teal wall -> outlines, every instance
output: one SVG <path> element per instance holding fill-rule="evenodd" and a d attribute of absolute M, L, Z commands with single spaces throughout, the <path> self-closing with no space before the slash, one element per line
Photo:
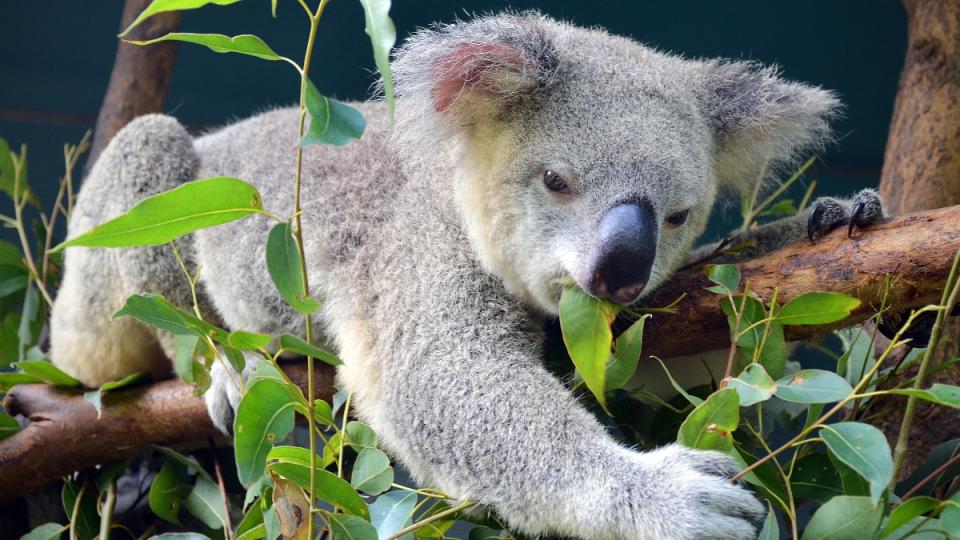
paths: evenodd
<path fill-rule="evenodd" d="M 827 152 L 811 177 L 820 180 L 819 194 L 842 193 L 876 183 L 906 40 L 904 12 L 896 0 L 716 1 L 605 1 L 557 0 L 501 2 L 493 1 L 396 0 L 392 12 L 401 37 L 418 26 L 509 6 L 519 9 L 535 8 L 582 25 L 600 25 L 658 47 L 692 56 L 721 56 L 779 63 L 788 77 L 818 84 L 838 91 L 846 104 L 846 117 L 836 125 L 841 140 Z M 14 144 L 30 144 L 32 184 L 50 187 L 62 172 L 61 144 L 76 140 L 92 125 L 105 90 L 115 49 L 121 2 L 101 0 L 79 2 L 4 0 L 0 22 L 0 134 Z M 166 111 L 197 127 L 221 124 L 274 105 L 294 103 L 297 84 L 290 66 L 237 56 L 217 55 L 200 47 L 182 46 Z M 333 0 L 320 25 L 314 80 L 321 91 L 342 98 L 360 99 L 368 95 L 373 67 L 359 3 L 355 0 Z M 301 57 L 306 23 L 301 11 L 293 0 L 281 0 L 278 19 L 270 18 L 268 0 L 249 0 L 233 6 L 207 8 L 184 15 L 184 31 L 258 34 L 282 54 Z"/>

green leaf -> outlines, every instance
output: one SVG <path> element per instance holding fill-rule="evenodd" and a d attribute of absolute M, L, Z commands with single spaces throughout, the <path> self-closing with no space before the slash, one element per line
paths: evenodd
<path fill-rule="evenodd" d="M 271 336 L 265 334 L 242 331 L 237 330 L 232 332 L 228 335 L 227 342 L 229 346 L 242 350 L 257 350 L 266 347 L 272 339 Z"/>
<path fill-rule="evenodd" d="M 308 297 L 304 288 L 303 272 L 301 265 L 299 248 L 293 235 L 290 222 L 276 224 L 269 232 L 266 249 L 266 262 L 269 274 L 282 297 L 291 307 L 304 314 L 309 314 L 315 311 L 320 305 L 315 299 Z"/>
<path fill-rule="evenodd" d="M 188 483 L 189 479 L 186 466 L 176 460 L 166 459 L 150 486 L 148 497 L 149 506 L 155 515 L 171 523 L 179 525 L 180 523 L 178 515 L 181 503 L 189 494 L 192 490 Z"/>
<path fill-rule="evenodd" d="M 98 414 L 99 419 L 102 412 L 102 400 L 103 394 L 112 391 L 141 383 L 151 379 L 150 375 L 145 373 L 134 373 L 118 381 L 112 381 L 103 384 L 100 388 L 84 393 L 84 398 L 94 406 Z"/>
<path fill-rule="evenodd" d="M 329 514 L 328 519 L 331 532 L 334 538 L 345 540 L 378 540 L 377 531 L 369 521 L 355 515 L 343 514 Z"/>
<path fill-rule="evenodd" d="M 75 529 L 80 540 L 93 540 L 99 533 L 100 520 L 98 515 L 97 494 L 91 490 L 85 490 L 82 495 L 80 486 L 68 480 L 64 482 L 61 494 L 61 500 L 66 516 L 73 516 L 78 496 L 82 496 L 76 510 Z"/>
<path fill-rule="evenodd" d="M 265 528 L 263 522 L 263 512 L 264 508 L 260 503 L 250 505 L 249 509 L 237 525 L 235 532 L 235 539 L 258 540 L 265 537 Z"/>
<path fill-rule="evenodd" d="M 209 4 L 224 6 L 238 2 L 241 0 L 154 0 L 120 35 L 121 37 L 127 34 L 135 27 L 151 16 L 164 12 L 197 9 Z"/>
<path fill-rule="evenodd" d="M 774 204 L 767 209 L 757 213 L 758 217 L 787 217 L 796 214 L 797 210 L 792 200 L 790 199 L 783 199 Z"/>
<path fill-rule="evenodd" d="M 227 345 L 223 345 L 222 348 L 224 355 L 232 368 L 238 373 L 242 373 L 245 367 L 245 358 L 242 352 L 234 348 Z"/>
<path fill-rule="evenodd" d="M 316 399 L 314 403 L 314 413 L 316 422 L 322 425 L 329 426 L 334 426 L 334 417 L 329 403 L 321 399 Z"/>
<path fill-rule="evenodd" d="M 752 328 L 749 327 L 767 318 L 766 310 L 761 302 L 752 296 L 745 297 L 741 295 L 735 295 L 732 305 L 729 298 L 721 299 L 721 308 L 727 316 L 731 337 L 736 329 L 740 335 L 737 339 L 737 346 L 751 350 L 757 347 L 762 340 L 764 328 L 762 324 L 758 324 Z M 737 328 L 737 319 L 736 312 L 742 309 L 743 313 L 741 314 L 739 328 Z"/>
<path fill-rule="evenodd" d="M 360 111 L 346 104 L 322 95 L 308 79 L 305 97 L 306 107 L 311 117 L 310 127 L 307 133 L 300 142 L 300 146 L 306 146 L 310 144 L 328 144 L 336 146 L 341 146 L 361 137 L 365 128 L 365 119 Z"/>
<path fill-rule="evenodd" d="M 19 327 L 17 331 L 18 345 L 17 361 L 22 361 L 26 359 L 26 352 L 29 346 L 35 343 L 34 338 L 33 324 L 40 313 L 39 306 L 40 301 L 38 292 L 36 287 L 32 283 L 27 286 L 23 302 Z"/>
<path fill-rule="evenodd" d="M 356 421 L 349 421 L 345 429 L 346 435 L 345 443 L 353 448 L 358 452 L 362 451 L 365 448 L 376 448 L 378 445 L 378 437 L 371 427 L 364 423 Z"/>
<path fill-rule="evenodd" d="M 960 494 L 955 493 L 950 499 L 944 502 L 944 507 L 940 515 L 940 520 L 944 529 L 955 538 L 960 537 Z"/>
<path fill-rule="evenodd" d="M 803 533 L 802 540 L 862 540 L 871 537 L 880 524 L 884 511 L 883 506 L 872 501 L 865 497 L 839 496 L 832 499 L 818 509 L 811 519 Z"/>
<path fill-rule="evenodd" d="M 390 51 L 396 40 L 396 31 L 393 23 L 389 16 L 391 4 L 390 0 L 359 0 L 364 9 L 365 21 L 365 30 L 370 38 L 372 47 L 375 64 L 381 76 L 383 89 L 391 120 L 394 114 L 395 101 L 392 76 L 390 65 Z"/>
<path fill-rule="evenodd" d="M 900 503 L 891 513 L 888 519 L 885 527 L 880 536 L 881 539 L 888 537 L 894 532 L 921 515 L 926 514 L 940 507 L 942 502 L 931 497 L 921 496 L 923 497 L 914 497 Z"/>
<path fill-rule="evenodd" d="M 2 411 L 0 411 L 0 441 L 11 436 L 20 430 L 19 422 L 13 417 Z"/>
<path fill-rule="evenodd" d="M 274 443 L 282 441 L 294 427 L 294 409 L 300 402 L 300 396 L 289 385 L 266 377 L 257 381 L 248 388 L 238 407 L 234 425 L 235 438 L 234 443 L 238 478 L 242 484 L 248 485 L 258 480 L 264 471 L 265 461 Z"/>
<path fill-rule="evenodd" d="M 261 198 L 255 187 L 239 179 L 226 177 L 217 177 L 185 183 L 173 189 L 144 199 L 125 213 L 55 247 L 54 252 L 71 246 L 108 247 L 127 247 L 164 244 L 194 231 L 238 220 L 251 215 L 263 212 Z"/>
<path fill-rule="evenodd" d="M 211 540 L 208 536 L 198 533 L 191 532 L 179 533 L 165 533 L 152 536 L 147 540 Z"/>
<path fill-rule="evenodd" d="M 644 324 L 646 319 L 650 318 L 651 314 L 645 314 L 634 323 L 616 339 L 614 352 L 610 356 L 609 362 L 606 369 L 606 390 L 611 390 L 619 388 L 626 384 L 632 377 L 636 371 L 642 348 Z"/>
<path fill-rule="evenodd" d="M 338 476 L 319 467 L 316 469 L 317 491 L 320 499 L 338 507 L 349 513 L 368 519 L 370 514 L 367 506 L 351 485 Z M 295 483 L 305 490 L 309 490 L 310 480 L 310 465 L 309 450 L 302 448 L 290 446 L 277 447 L 269 454 L 270 468 L 274 473 Z"/>
<path fill-rule="evenodd" d="M 69 526 L 51 522 L 39 526 L 35 528 L 28 533 L 20 537 L 20 540 L 55 540 L 60 538 L 63 532 L 69 529 Z"/>
<path fill-rule="evenodd" d="M 860 306 L 860 300 L 842 294 L 825 292 L 812 292 L 799 295 L 787 303 L 777 314 L 777 319 L 784 325 L 816 325 L 827 324 L 839 321 L 848 317 L 853 310 Z"/>
<path fill-rule="evenodd" d="M 364 448 L 359 454 L 354 465 L 350 482 L 353 487 L 369 495 L 376 496 L 388 490 L 394 480 L 394 472 L 390 464 L 389 458 L 380 450 L 373 448 Z"/>
<path fill-rule="evenodd" d="M 172 305 L 163 297 L 159 295 L 133 295 L 128 297 L 123 307 L 113 315 L 113 318 L 124 316 L 131 316 L 151 326 L 176 334 L 182 334 L 195 335 L 200 337 L 211 336 L 218 342 L 226 342 L 228 334 L 224 331 Z"/>
<path fill-rule="evenodd" d="M 15 165 L 11 154 L 11 150 L 6 140 L 0 137 L 0 191 L 4 192 L 12 199 L 15 195 L 14 191 L 15 183 Z"/>
<path fill-rule="evenodd" d="M 0 392 L 8 392 L 10 389 L 19 384 L 30 384 L 43 383 L 44 381 L 37 377 L 20 373 L 0 373 Z"/>
<path fill-rule="evenodd" d="M 777 383 L 776 396 L 786 401 L 801 403 L 829 403 L 839 401 L 849 395 L 853 390 L 849 383 L 843 378 L 834 373 L 824 370 L 809 369 L 800 371 L 780 379 Z"/>
<path fill-rule="evenodd" d="M 619 308 L 611 302 L 595 299 L 574 284 L 564 285 L 559 304 L 559 316 L 563 339 L 569 354 L 577 370 L 602 407 L 606 409 L 604 392 L 606 388 L 606 367 L 613 340 L 611 326 Z"/>
<path fill-rule="evenodd" d="M 193 489 L 183 502 L 183 506 L 193 515 L 203 522 L 206 526 L 212 529 L 222 529 L 228 522 L 224 500 L 218 486 L 200 475 Z"/>
<path fill-rule="evenodd" d="M 717 284 L 722 288 L 722 294 L 732 294 L 738 289 L 741 276 L 739 269 L 735 264 L 711 264 L 705 266 L 705 271 L 708 279 Z"/>
<path fill-rule="evenodd" d="M 936 383 L 928 389 L 898 389 L 888 391 L 893 394 L 910 396 L 937 404 L 956 408 L 960 408 L 960 387 L 946 384 Z"/>
<path fill-rule="evenodd" d="M 245 34 L 232 37 L 218 34 L 180 33 L 174 32 L 154 39 L 143 41 L 128 41 L 128 43 L 144 46 L 167 41 L 187 42 L 205 46 L 217 53 L 237 53 L 256 57 L 261 59 L 273 61 L 282 60 L 283 57 L 274 52 L 262 39 L 254 35 Z"/>
<path fill-rule="evenodd" d="M 40 380 L 56 386 L 69 387 L 81 387 L 82 383 L 69 375 L 65 373 L 51 363 L 44 361 L 33 360 L 14 363 L 13 366 L 19 369 L 21 373 L 34 377 Z"/>
<path fill-rule="evenodd" d="M 657 357 L 653 357 L 660 364 L 666 375 L 672 387 L 691 404 L 696 407 L 703 403 L 702 399 L 687 392 L 675 379 L 669 371 L 663 361 Z"/>
<path fill-rule="evenodd" d="M 372 525 L 376 528 L 379 538 L 385 538 L 412 524 L 412 516 L 417 500 L 417 495 L 413 492 L 394 490 L 380 495 L 373 504 L 369 507 Z M 408 533 L 397 540 L 413 540 L 413 533 Z"/>
<path fill-rule="evenodd" d="M 818 433 L 833 454 L 841 461 L 854 470 L 870 483 L 870 496 L 874 502 L 878 501 L 892 480 L 893 464 L 891 452 L 886 438 L 880 430 L 870 425 L 856 422 L 843 422 L 824 426 Z"/>
<path fill-rule="evenodd" d="M 201 394 L 207 390 L 211 383 L 210 371 L 204 364 L 196 360 L 198 346 L 206 346 L 205 342 L 201 342 L 197 334 L 174 334 L 175 348 L 174 366 L 177 373 L 185 383 L 197 385 L 196 393 Z"/>
<path fill-rule="evenodd" d="M 764 520 L 762 528 L 757 539 L 758 540 L 780 540 L 780 533 L 778 521 L 772 507 L 768 504 L 768 512 Z"/>
<path fill-rule="evenodd" d="M 194 471 L 199 475 L 204 477 L 211 482 L 215 482 L 212 476 L 194 459 L 169 448 L 156 445 L 150 445 L 151 448 L 180 463 L 186 467 Z"/>
<path fill-rule="evenodd" d="M 792 490 L 795 497 L 820 503 L 824 503 L 836 496 L 844 494 L 842 483 L 839 473 L 826 454 L 810 454 L 797 461 L 794 471 L 790 476 Z"/>
<path fill-rule="evenodd" d="M 736 390 L 739 396 L 740 406 L 749 406 L 769 399 L 773 396 L 777 389 L 777 383 L 769 376 L 764 368 L 759 364 L 749 364 L 737 378 L 727 380 L 727 387 Z"/>
<path fill-rule="evenodd" d="M 25 271 L 26 267 L 23 260 L 24 258 L 19 247 L 9 242 L 0 240 L 0 265 L 17 267 Z M 2 152 L 3 146 L 3 139 L 0 137 L 0 152 Z M 2 161 L 2 154 L 0 154 L 0 161 Z"/>
<path fill-rule="evenodd" d="M 18 266 L 8 265 L 0 265 L 0 298 L 10 295 L 24 289 L 27 285 L 29 281 L 29 276 L 26 270 Z"/>
<path fill-rule="evenodd" d="M 305 356 L 313 357 L 331 365 L 339 365 L 343 362 L 337 357 L 329 352 L 309 344 L 300 338 L 290 334 L 285 334 L 280 336 L 279 342 L 281 348 Z"/>
<path fill-rule="evenodd" d="M 710 396 L 687 417 L 679 429 L 677 441 L 682 444 L 691 448 L 728 452 L 733 446 L 733 434 L 739 422 L 739 398 L 736 390 L 726 388 L 716 392 Z"/>

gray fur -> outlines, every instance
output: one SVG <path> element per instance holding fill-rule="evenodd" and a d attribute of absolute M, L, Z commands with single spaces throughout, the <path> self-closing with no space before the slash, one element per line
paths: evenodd
<path fill-rule="evenodd" d="M 484 504 L 523 532 L 601 539 L 753 538 L 765 509 L 749 492 L 727 480 L 733 467 L 727 456 L 669 446 L 647 454 L 621 447 L 540 363 L 540 321 L 557 310 L 556 277 L 571 276 L 582 283 L 598 218 L 614 203 L 639 198 L 650 200 L 658 218 L 691 208 L 686 224 L 662 228 L 648 290 L 664 280 L 688 258 L 721 188 L 750 189 L 756 180 L 822 140 L 838 101 L 827 91 L 779 80 L 774 72 L 744 63 L 686 60 L 595 29 L 583 29 L 528 13 L 500 15 L 421 31 L 399 50 L 394 65 L 398 94 L 398 125 L 391 136 L 383 104 L 358 105 L 369 121 L 364 138 L 343 148 L 311 146 L 304 150 L 305 249 L 312 292 L 325 302 L 315 330 L 344 358 L 339 380 L 353 393 L 358 414 L 376 429 L 385 445 L 421 482 Z M 141 117 L 117 135 L 84 185 L 69 233 L 75 235 L 131 206 L 138 199 L 192 178 L 229 174 L 255 183 L 271 213 L 291 213 L 297 112 L 285 109 L 262 114 L 192 141 L 171 118 Z M 75 354 L 75 344 L 124 338 L 103 325 L 127 294 L 153 291 L 184 305 L 186 284 L 162 250 L 105 251 L 70 248 L 63 289 L 54 310 L 53 360 L 89 385 L 103 383 L 101 363 L 135 370 L 124 355 Z M 269 220 L 259 216 L 198 232 L 181 242 L 192 263 L 200 265 L 204 301 L 213 306 L 212 318 L 235 330 L 302 333 L 303 317 L 284 304 L 271 283 L 263 259 Z M 226 383 L 222 371 L 208 399 L 212 416 L 224 427 L 239 394 Z M 542 187 L 543 168 L 562 171 L 577 195 L 560 199 Z"/>

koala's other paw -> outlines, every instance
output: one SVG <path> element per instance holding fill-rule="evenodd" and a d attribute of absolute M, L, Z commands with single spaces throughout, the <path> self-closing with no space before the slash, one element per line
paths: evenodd
<path fill-rule="evenodd" d="M 211 369 L 211 385 L 204 394 L 204 399 L 207 407 L 208 413 L 216 428 L 225 434 L 231 435 L 235 413 L 242 396 L 238 383 L 240 375 L 230 368 L 224 367 L 224 362 L 216 361 Z"/>
<path fill-rule="evenodd" d="M 656 498 L 641 514 L 648 523 L 637 523 L 642 527 L 646 526 L 653 530 L 659 530 L 658 537 L 674 539 L 714 539 L 751 540 L 757 537 L 768 510 L 757 498 L 741 485 L 730 480 L 739 469 L 731 457 L 719 452 L 694 450 L 675 444 L 640 455 L 652 477 L 651 496 Z"/>
<path fill-rule="evenodd" d="M 884 216 L 881 197 L 874 189 L 864 189 L 856 194 L 849 204 L 835 198 L 825 197 L 817 199 L 813 204 L 807 221 L 807 234 L 812 243 L 840 225 L 848 224 L 848 236 L 852 236 L 855 227 L 866 227 L 882 220 Z"/>

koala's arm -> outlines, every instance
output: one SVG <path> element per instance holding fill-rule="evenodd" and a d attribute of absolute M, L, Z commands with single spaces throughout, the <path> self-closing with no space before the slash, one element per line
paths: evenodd
<path fill-rule="evenodd" d="M 881 198 L 874 189 L 864 189 L 848 200 L 829 197 L 818 198 L 805 210 L 789 217 L 754 227 L 744 232 L 738 232 L 730 236 L 725 246 L 734 246 L 746 243 L 753 244 L 735 257 L 722 257 L 718 260 L 723 262 L 738 258 L 757 256 L 780 248 L 788 244 L 804 238 L 814 241 L 831 230 L 844 225 L 848 226 L 850 231 L 857 227 L 866 227 L 883 219 L 884 215 Z M 689 262 L 711 258 L 720 246 L 718 242 L 696 248 Z"/>
<path fill-rule="evenodd" d="M 457 253 L 430 254 L 419 258 L 418 269 L 430 268 L 431 277 L 379 297 L 392 313 L 404 313 L 392 324 L 382 322 L 371 356 L 382 363 L 375 403 L 364 413 L 392 451 L 420 482 L 495 510 L 512 527 L 530 534 L 557 534 L 581 538 L 639 539 L 746 538 L 754 536 L 753 522 L 764 513 L 761 505 L 744 490 L 728 480 L 735 468 L 725 455 L 670 446 L 647 454 L 620 447 L 564 386 L 541 365 L 535 324 L 498 284 Z"/>

